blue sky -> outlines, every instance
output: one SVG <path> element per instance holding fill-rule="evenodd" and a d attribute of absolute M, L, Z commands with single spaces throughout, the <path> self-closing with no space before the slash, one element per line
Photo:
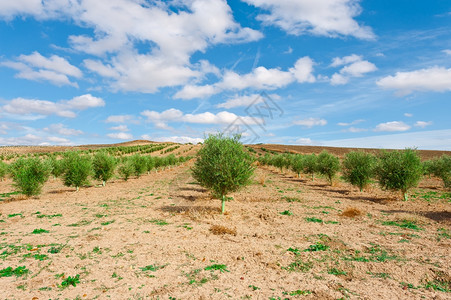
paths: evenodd
<path fill-rule="evenodd" d="M 372 0 L 232 0 L 185 0 L 163 1 L 133 0 L 17 0 L 0 2 L 0 145 L 69 145 L 118 142 L 136 139 L 197 143 L 211 132 L 242 132 L 244 142 L 357 147 L 440 149 L 451 150 L 451 5 L 450 1 Z"/>

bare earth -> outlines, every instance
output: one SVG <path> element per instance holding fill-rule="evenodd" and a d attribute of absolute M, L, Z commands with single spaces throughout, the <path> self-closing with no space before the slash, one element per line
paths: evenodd
<path fill-rule="evenodd" d="M 63 186 L 60 180 L 51 180 L 45 184 L 43 192 L 38 198 L 24 199 L 20 195 L 0 196 L 0 268 L 25 266 L 30 271 L 25 276 L 0 277 L 0 299 L 298 299 L 451 299 L 451 293 L 433 289 L 437 286 L 451 288 L 451 199 L 437 179 L 424 179 L 418 188 L 411 191 L 411 200 L 407 202 L 396 200 L 400 195 L 382 191 L 375 185 L 362 192 L 338 179 L 331 188 L 323 178 L 300 178 L 288 171 L 281 173 L 274 168 L 257 167 L 253 185 L 233 195 L 234 199 L 226 204 L 227 215 L 220 215 L 220 201 L 211 198 L 208 192 L 195 183 L 190 174 L 191 161 L 183 165 L 124 181 L 117 178 L 102 188 L 98 182 L 77 191 Z M 14 192 L 9 179 L 0 183 L 0 194 Z M 78 275 L 81 281 L 74 286 L 61 287 L 63 280 Z M 414 223 L 418 228 L 406 228 L 395 226 Z M 34 229 L 44 229 L 50 232 L 33 234 Z M 60 253 L 48 253 L 52 247 Z"/>

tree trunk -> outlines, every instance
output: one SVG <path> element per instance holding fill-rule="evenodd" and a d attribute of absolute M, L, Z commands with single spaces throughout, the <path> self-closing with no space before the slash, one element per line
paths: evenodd
<path fill-rule="evenodd" d="M 222 195 L 222 208 L 221 211 L 223 215 L 225 211 L 225 201 L 226 203 L 225 195 Z"/>

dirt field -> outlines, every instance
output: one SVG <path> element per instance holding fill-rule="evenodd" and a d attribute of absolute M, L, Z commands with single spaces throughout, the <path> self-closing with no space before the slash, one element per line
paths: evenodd
<path fill-rule="evenodd" d="M 281 173 L 274 168 L 258 167 L 252 185 L 240 192 L 233 194 L 234 200 L 226 204 L 227 215 L 220 215 L 220 201 L 210 198 L 209 193 L 194 182 L 190 174 L 191 161 L 181 166 L 124 181 L 117 178 L 103 187 L 97 182 L 76 192 L 73 188 L 64 187 L 59 179 L 45 183 L 43 192 L 38 198 L 26 199 L 14 194 L 11 179 L 0 182 L 0 289 L 0 299 L 325 299 L 451 299 L 451 194 L 443 190 L 439 180 L 426 179 L 410 193 L 410 201 L 393 200 L 401 195 L 382 191 L 375 185 L 362 192 L 338 179 L 331 187 L 325 179 L 298 178 L 290 172 Z"/>

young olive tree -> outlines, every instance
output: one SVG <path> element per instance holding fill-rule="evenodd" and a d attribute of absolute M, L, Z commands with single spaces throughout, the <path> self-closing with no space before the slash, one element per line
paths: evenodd
<path fill-rule="evenodd" d="M 125 181 L 128 181 L 129 177 L 133 174 L 135 170 L 133 164 L 133 163 L 130 159 L 126 158 L 125 158 L 119 166 L 118 168 L 118 172 Z"/>
<path fill-rule="evenodd" d="M 298 178 L 300 177 L 300 173 L 303 171 L 304 165 L 303 161 L 304 161 L 303 157 L 301 154 L 298 154 L 294 155 L 291 161 L 291 170 L 296 173 Z"/>
<path fill-rule="evenodd" d="M 0 181 L 3 181 L 6 176 L 8 172 L 8 164 L 7 164 L 0 160 Z"/>
<path fill-rule="evenodd" d="M 404 200 L 408 201 L 408 190 L 413 187 L 417 186 L 423 172 L 421 161 L 415 150 L 411 149 L 408 149 L 401 151 L 384 152 L 380 155 L 376 170 L 376 176 L 381 187 L 391 190 L 399 190 L 402 192 Z"/>
<path fill-rule="evenodd" d="M 63 177 L 63 181 L 65 186 L 75 186 L 77 192 L 79 189 L 79 187 L 85 184 L 89 184 L 88 178 L 92 172 L 92 162 L 90 157 L 81 155 L 76 151 L 66 153 L 63 162 L 65 170 Z"/>
<path fill-rule="evenodd" d="M 248 152 L 244 150 L 243 145 L 239 142 L 240 136 L 228 137 L 219 134 L 217 135 L 210 135 L 205 141 L 198 153 L 197 160 L 192 170 L 193 177 L 203 186 L 211 190 L 215 197 L 219 198 L 222 202 L 222 213 L 225 213 L 225 202 L 229 199 L 225 196 L 229 193 L 233 192 L 250 183 L 250 179 L 254 171 L 252 164 L 252 159 Z"/>
<path fill-rule="evenodd" d="M 54 179 L 59 177 L 63 174 L 65 169 L 64 166 L 63 160 L 57 160 L 56 157 L 52 156 L 47 160 L 51 168 L 51 174 L 53 175 Z"/>
<path fill-rule="evenodd" d="M 446 188 L 451 188 L 451 156 L 443 154 L 440 158 L 436 158 L 432 160 L 428 161 L 429 162 L 428 169 L 429 173 L 441 179 L 442 179 L 443 182 Z"/>
<path fill-rule="evenodd" d="M 38 158 L 20 158 L 10 165 L 10 173 L 14 182 L 14 186 L 18 189 L 19 192 L 27 196 L 32 196 L 40 194 L 42 187 L 49 177 L 51 168 L 49 164 L 43 161 Z"/>
<path fill-rule="evenodd" d="M 105 186 L 106 182 L 113 177 L 114 173 L 117 164 L 115 158 L 111 156 L 106 152 L 100 151 L 95 154 L 93 158 L 92 163 L 94 178 L 98 180 L 102 180 L 102 185 Z"/>
<path fill-rule="evenodd" d="M 376 162 L 375 157 L 371 154 L 360 151 L 357 152 L 353 151 L 346 154 L 344 159 L 342 163 L 342 171 L 344 179 L 351 184 L 358 187 L 362 191 L 364 187 L 369 184 L 374 173 L 375 164 Z"/>
<path fill-rule="evenodd" d="M 306 174 L 310 174 L 313 182 L 314 179 L 314 175 L 317 171 L 318 173 L 318 162 L 317 157 L 315 154 L 311 154 L 309 155 L 305 155 L 303 158 L 303 172 Z"/>
<path fill-rule="evenodd" d="M 325 175 L 328 179 L 331 185 L 332 185 L 332 180 L 335 175 L 340 169 L 340 163 L 338 158 L 324 150 L 318 155 L 317 160 L 318 172 L 321 174 Z"/>

